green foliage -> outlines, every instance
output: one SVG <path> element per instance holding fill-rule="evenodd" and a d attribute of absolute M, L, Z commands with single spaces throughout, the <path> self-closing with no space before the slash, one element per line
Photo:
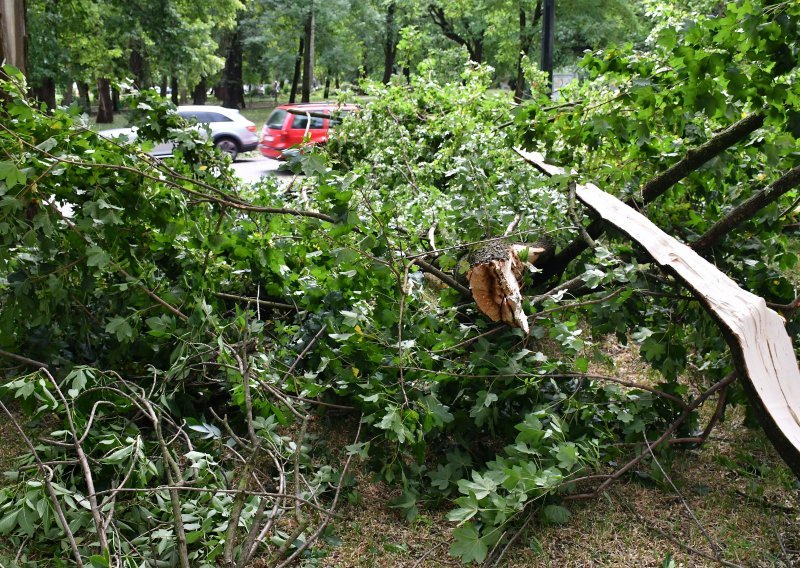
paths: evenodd
<path fill-rule="evenodd" d="M 307 175 L 287 190 L 271 179 L 241 190 L 226 163 L 149 93 L 136 98 L 134 118 L 143 136 L 177 142 L 176 157 L 162 164 L 84 130 L 76 116 L 62 111 L 45 117 L 30 106 L 17 85 L 2 84 L 9 96 L 2 112 L 0 179 L 0 323 L 0 349 L 45 363 L 55 374 L 55 384 L 40 373 L 14 372 L 2 389 L 36 420 L 55 412 L 61 423 L 37 439 L 40 454 L 55 464 L 53 478 L 86 558 L 96 557 L 86 481 L 77 469 L 61 462 L 74 460 L 66 411 L 88 435 L 84 444 L 104 488 L 121 482 L 140 490 L 117 495 L 115 552 L 137 561 L 178 558 L 172 498 L 162 487 L 175 474 L 209 489 L 179 496 L 192 561 L 199 565 L 221 562 L 230 512 L 242 506 L 241 530 L 248 530 L 261 503 L 253 494 L 238 502 L 225 491 L 245 466 L 233 457 L 251 436 L 273 452 L 291 483 L 296 466 L 307 483 L 304 497 L 318 497 L 347 478 L 301 440 L 290 438 L 315 401 L 356 410 L 368 434 L 345 449 L 401 489 L 392 506 L 411 521 L 428 507 L 447 506 L 455 527 L 451 552 L 466 562 L 482 562 L 528 514 L 545 524 L 569 522 L 559 496 L 584 489 L 576 479 L 615 466 L 670 425 L 695 392 L 677 379 L 689 372 L 699 386 L 726 374 L 732 366 L 724 339 L 699 305 L 661 276 L 626 242 L 612 234 L 568 269 L 585 284 L 590 302 L 571 302 L 563 292 L 532 300 L 543 289 L 533 273 L 525 275 L 531 335 L 503 326 L 495 328 L 471 303 L 420 270 L 420 258 L 457 275 L 472 244 L 501 235 L 518 215 L 521 221 L 509 239 L 529 243 L 545 238 L 560 248 L 578 236 L 567 213 L 567 175 L 546 179 L 522 162 L 512 149 L 521 141 L 618 195 L 635 197 L 642 184 L 745 113 L 764 112 L 766 126 L 754 137 L 691 173 L 647 212 L 665 230 L 691 241 L 719 217 L 796 162 L 798 8 L 787 2 L 765 9 L 741 1 L 719 18 L 701 18 L 680 28 L 664 27 L 648 53 L 628 46 L 587 57 L 582 66 L 592 80 L 563 95 L 575 98 L 564 107 L 543 99 L 516 109 L 490 92 L 491 70 L 469 65 L 455 83 L 438 83 L 431 67 L 404 86 L 366 86 L 374 100 L 345 120 L 326 148 L 299 155 L 294 166 Z M 780 230 L 786 220 L 781 212 L 798 196 L 790 191 L 779 204 L 763 209 L 714 250 L 716 263 L 749 289 L 779 303 L 792 300 L 795 292 L 784 273 L 796 260 Z M 0 497 L 0 531 L 41 558 L 67 554 L 40 473 L 27 455 Z M 648 390 L 609 383 L 585 374 L 605 360 L 599 345 L 607 336 L 636 343 L 643 359 L 663 382 Z M 175 443 L 166 454 L 134 401 L 153 405 Z M 260 549 L 270 556 L 291 536 L 278 527 Z M 675 435 L 694 434 L 697 416 L 691 416 Z M 169 455 L 180 463 L 170 474 Z"/>

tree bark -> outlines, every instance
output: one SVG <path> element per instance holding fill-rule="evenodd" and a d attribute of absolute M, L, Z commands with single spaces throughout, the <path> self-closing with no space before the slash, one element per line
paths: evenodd
<path fill-rule="evenodd" d="M 229 108 L 244 108 L 245 106 L 243 83 L 243 60 L 241 38 L 241 33 L 237 23 L 237 26 L 233 33 L 228 50 L 222 78 L 222 106 Z"/>
<path fill-rule="evenodd" d="M 56 87 L 54 78 L 47 77 L 37 81 L 31 90 L 31 95 L 41 103 L 44 103 L 49 111 L 52 111 L 56 106 Z"/>
<path fill-rule="evenodd" d="M 148 85 L 146 74 L 146 61 L 143 54 L 142 38 L 137 37 L 131 40 L 131 50 L 129 58 L 129 67 L 134 79 L 134 87 L 139 90 L 146 89 Z"/>
<path fill-rule="evenodd" d="M 111 93 L 110 80 L 107 78 L 100 78 L 97 80 L 98 96 L 98 112 L 96 118 L 96 123 L 101 124 L 113 123 L 113 106 Z"/>
<path fill-rule="evenodd" d="M 73 86 L 73 81 L 69 80 L 64 84 L 64 95 L 62 99 L 62 105 L 67 107 L 71 105 L 74 99 Z"/>
<path fill-rule="evenodd" d="M 310 102 L 311 91 L 313 83 L 314 63 L 315 56 L 314 51 L 315 16 L 313 3 L 307 17 L 305 25 L 305 52 L 303 56 L 303 74 L 301 102 L 306 103 Z"/>
<path fill-rule="evenodd" d="M 304 48 L 304 38 L 300 37 L 299 44 L 298 53 L 295 60 L 295 64 L 292 85 L 290 93 L 289 103 L 295 103 L 300 79 L 301 67 L 301 63 L 303 58 Z"/>
<path fill-rule="evenodd" d="M 166 98 L 167 96 L 168 79 L 166 75 L 163 76 L 162 76 L 160 81 L 159 88 L 160 94 L 162 98 Z"/>
<path fill-rule="evenodd" d="M 718 243 L 720 239 L 744 221 L 750 218 L 761 209 L 774 202 L 786 193 L 800 184 L 800 165 L 788 172 L 767 187 L 759 191 L 736 207 L 726 215 L 720 219 L 707 231 L 690 246 L 698 252 L 706 251 Z"/>
<path fill-rule="evenodd" d="M 178 94 L 179 84 L 177 76 L 172 75 L 171 80 L 170 79 L 171 100 L 173 104 L 177 106 L 179 103 Z"/>
<path fill-rule="evenodd" d="M 396 4 L 393 0 L 388 6 L 386 14 L 385 27 L 384 58 L 384 70 L 382 82 L 387 85 L 390 82 L 395 63 L 397 50 L 397 31 L 395 22 Z"/>
<path fill-rule="evenodd" d="M 205 77 L 202 77 L 198 83 L 193 90 L 192 96 L 192 100 L 194 105 L 205 105 L 207 101 L 207 82 Z"/>
<path fill-rule="evenodd" d="M 518 103 L 522 101 L 525 96 L 525 81 L 523 69 L 523 65 L 524 57 L 529 55 L 533 42 L 534 30 L 537 26 L 542 16 L 542 0 L 537 0 L 534 11 L 532 20 L 529 25 L 527 22 L 527 15 L 523 5 L 520 2 L 519 15 L 519 51 L 517 61 L 517 68 L 514 101 Z"/>
<path fill-rule="evenodd" d="M 79 96 L 79 103 L 81 107 L 83 112 L 88 113 L 91 111 L 90 93 L 90 88 L 87 82 L 79 81 L 77 85 Z"/>
<path fill-rule="evenodd" d="M 757 113 L 748 116 L 719 133 L 697 148 L 689 150 L 682 159 L 648 182 L 643 186 L 641 200 L 630 199 L 625 203 L 640 211 L 644 205 L 653 201 L 664 193 L 671 187 L 710 160 L 747 137 L 764 124 L 764 113 Z M 541 267 L 542 271 L 536 278 L 536 282 L 542 282 L 565 271 L 570 262 L 579 256 L 588 246 L 584 238 L 578 237 Z M 604 232 L 605 226 L 602 220 L 596 219 L 585 229 L 592 239 L 596 239 Z"/>
<path fill-rule="evenodd" d="M 116 88 L 112 88 L 111 92 L 112 96 L 112 107 L 114 112 L 120 112 L 120 91 Z"/>
<path fill-rule="evenodd" d="M 27 75 L 27 33 L 25 0 L 0 0 L 0 60 L 19 69 L 23 74 Z"/>
<path fill-rule="evenodd" d="M 330 88 L 331 80 L 331 75 L 329 71 L 326 75 L 326 79 L 324 89 L 323 98 L 326 99 L 329 97 Z"/>

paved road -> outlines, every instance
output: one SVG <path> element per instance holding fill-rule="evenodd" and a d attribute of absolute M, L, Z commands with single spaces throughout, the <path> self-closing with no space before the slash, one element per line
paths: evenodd
<path fill-rule="evenodd" d="M 279 161 L 261 156 L 249 157 L 242 158 L 233 164 L 233 167 L 240 179 L 249 183 L 257 181 L 262 177 L 270 175 L 276 175 L 277 168 L 280 163 Z"/>

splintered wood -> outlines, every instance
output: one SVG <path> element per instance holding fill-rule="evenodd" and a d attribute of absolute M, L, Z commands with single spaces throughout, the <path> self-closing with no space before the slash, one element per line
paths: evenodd
<path fill-rule="evenodd" d="M 786 331 L 782 317 L 767 307 L 764 299 L 742 289 L 731 279 L 689 247 L 666 234 L 645 217 L 613 196 L 588 183 L 577 188 L 578 198 L 646 249 L 656 262 L 677 276 L 716 318 L 721 325 L 736 357 L 738 369 L 764 428 L 782 457 L 800 478 L 800 373 L 791 340 Z"/>
<path fill-rule="evenodd" d="M 494 241 L 479 248 L 470 255 L 470 268 L 467 276 L 473 297 L 479 309 L 494 321 L 502 321 L 514 327 L 519 327 L 528 335 L 529 329 L 527 318 L 522 308 L 522 296 L 521 292 L 522 278 L 526 265 L 532 265 L 546 249 L 536 245 L 515 244 L 511 245 L 502 241 Z"/>

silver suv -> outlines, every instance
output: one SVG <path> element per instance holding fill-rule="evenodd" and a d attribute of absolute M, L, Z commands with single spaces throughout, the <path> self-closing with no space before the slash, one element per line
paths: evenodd
<path fill-rule="evenodd" d="M 234 162 L 239 153 L 255 150 L 259 143 L 255 124 L 241 115 L 237 109 L 231 109 L 219 106 L 211 106 L 207 105 L 197 106 L 177 106 L 177 113 L 189 122 L 208 127 L 212 141 L 221 151 L 228 154 Z M 136 127 L 101 130 L 99 134 L 109 139 L 121 137 L 128 142 L 133 142 L 137 139 Z M 156 145 L 147 153 L 157 157 L 172 155 L 173 145 L 170 141 Z"/>
<path fill-rule="evenodd" d="M 210 136 L 215 146 L 230 156 L 235 161 L 239 153 L 251 151 L 257 148 L 259 141 L 256 131 L 256 125 L 240 114 L 239 110 L 216 106 L 203 105 L 199 106 L 177 106 L 177 114 L 191 122 L 195 121 L 199 124 L 207 125 L 211 132 Z"/>

